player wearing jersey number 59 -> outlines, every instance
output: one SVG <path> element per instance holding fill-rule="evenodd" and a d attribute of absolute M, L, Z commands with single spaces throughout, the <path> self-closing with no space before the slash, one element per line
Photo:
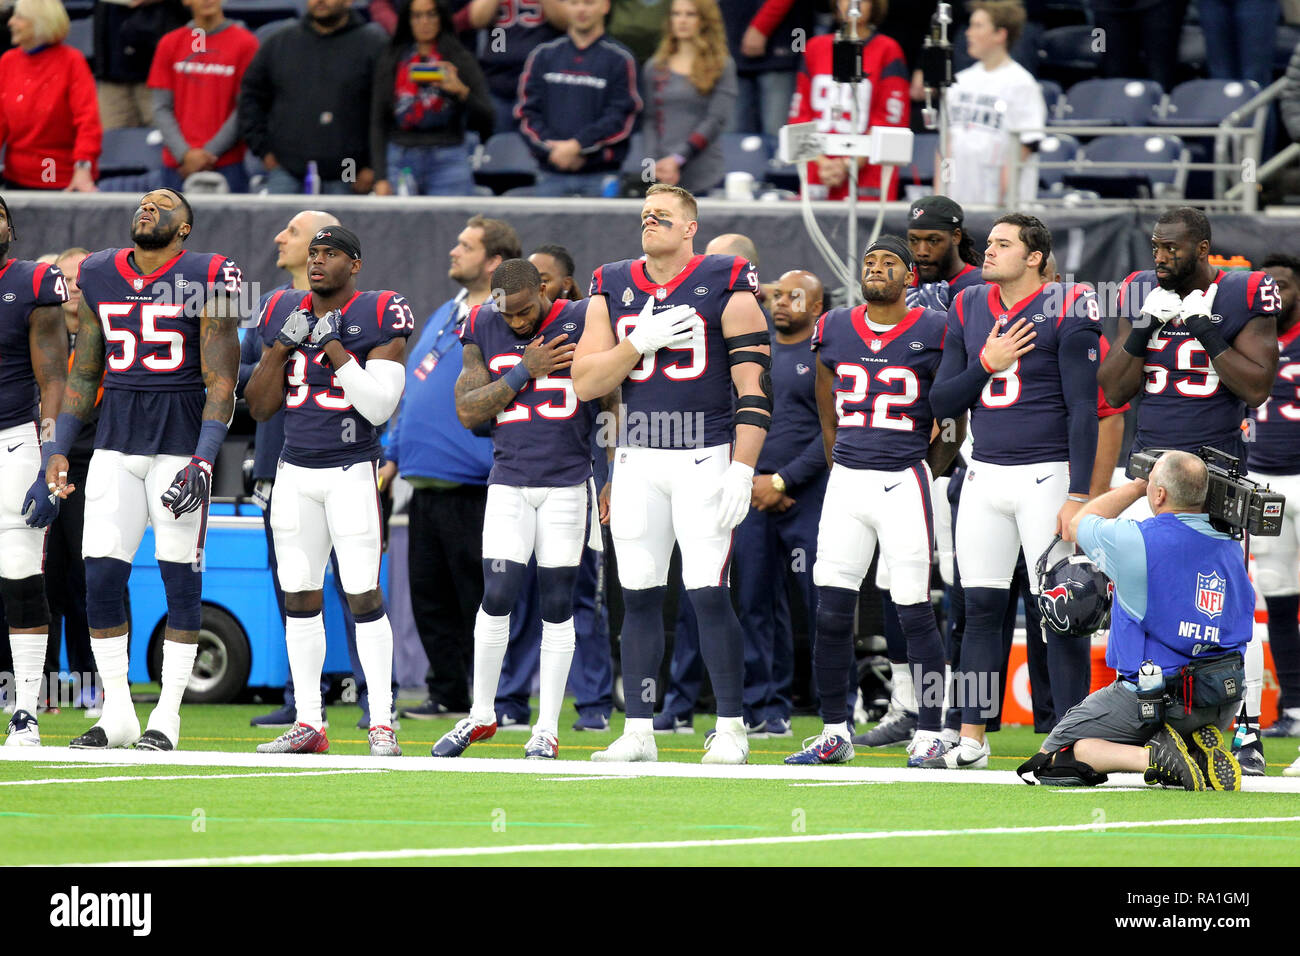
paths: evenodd
<path fill-rule="evenodd" d="M 996 220 L 987 243 L 982 275 L 990 284 L 967 288 L 953 299 L 941 367 L 930 395 L 936 420 L 955 419 L 970 411 L 974 444 L 956 520 L 956 553 L 965 594 L 966 620 L 961 655 L 957 702 L 963 711 L 960 745 L 923 765 L 929 767 L 983 767 L 988 761 L 985 722 L 997 714 L 1003 696 L 999 681 L 1002 622 L 1017 557 L 1022 548 L 1027 562 L 1035 561 L 1051 544 L 1054 532 L 1068 535 L 1068 523 L 1089 496 L 1098 431 L 1096 371 L 1100 346 L 1099 310 L 1092 290 L 1080 284 L 1044 283 L 1039 271 L 1051 250 L 1051 234 L 1038 218 L 1011 213 Z"/>
<path fill-rule="evenodd" d="M 58 499 L 47 487 L 42 458 L 66 474 L 69 466 L 65 456 L 55 455 L 52 441 L 41 447 L 36 422 L 53 421 L 61 404 L 67 368 L 67 342 L 61 307 L 70 295 L 65 278 L 56 266 L 6 258 L 14 233 L 7 205 L 0 196 L 0 357 L 0 442 L 4 449 L 0 454 L 0 586 L 16 677 L 16 708 L 9 724 L 5 746 L 34 746 L 40 743 L 36 712 L 50 620 L 43 570 L 47 526 L 58 516 Z"/>
<path fill-rule="evenodd" d="M 362 267 L 360 242 L 352 231 L 337 225 L 318 230 L 307 250 L 309 291 L 287 290 L 271 295 L 258 322 L 265 347 L 244 391 L 254 420 L 263 421 L 285 408 L 285 440 L 272 499 L 270 519 L 286 613 L 286 642 L 296 695 L 296 724 L 284 735 L 257 748 L 259 752 L 325 752 L 328 748 L 321 712 L 320 679 L 326 648 L 322 603 L 324 570 L 332 547 L 356 626 L 357 650 L 369 690 L 370 717 L 369 742 L 371 755 L 401 755 L 392 727 L 392 634 L 378 580 L 382 548 L 382 522 L 376 475 L 380 453 L 378 428 L 394 413 L 404 388 L 404 343 L 416 324 L 405 299 L 392 291 L 358 292 L 355 279 Z"/>
<path fill-rule="evenodd" d="M 193 212 L 180 192 L 164 188 L 143 195 L 132 221 L 133 249 L 104 250 L 86 257 L 77 276 L 82 296 L 77 346 L 55 439 L 60 453 L 69 447 L 93 408 L 102 378 L 103 390 L 95 447 L 87 475 L 83 543 L 91 643 L 105 692 L 102 717 L 94 727 L 70 743 L 73 748 L 98 749 L 135 744 L 138 749 L 173 750 L 179 743 L 179 706 L 193 667 L 201 616 L 201 570 L 212 469 L 232 417 L 239 358 L 237 298 L 243 278 L 237 265 L 225 256 L 184 251 L 183 244 L 193 230 Z M 133 558 L 147 525 L 153 526 L 157 561 L 168 601 L 160 696 L 142 737 L 127 685 L 129 627 L 123 597 Z M 74 489 L 51 463 L 46 476 L 63 498 Z"/>
<path fill-rule="evenodd" d="M 729 590 L 729 566 L 734 530 L 750 509 L 754 469 L 771 420 L 770 351 L 767 323 L 757 303 L 758 277 L 749 262 L 736 256 L 694 255 L 692 241 L 698 230 L 696 199 L 683 188 L 659 184 L 649 188 L 641 214 L 643 258 L 600 266 L 593 275 L 588 318 L 571 371 L 578 400 L 602 397 L 621 387 L 625 411 L 612 480 L 611 525 L 626 608 L 621 643 L 627 717 L 624 734 L 593 760 L 656 760 L 652 721 L 664 641 L 662 607 L 674 540 L 681 548 L 683 582 L 698 617 L 702 652 L 717 697 L 718 729 L 707 745 L 705 763 L 744 763 L 749 748 L 742 717 L 744 646 Z"/>

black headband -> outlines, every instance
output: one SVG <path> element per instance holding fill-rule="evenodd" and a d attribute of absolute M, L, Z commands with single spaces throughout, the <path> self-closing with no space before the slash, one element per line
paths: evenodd
<path fill-rule="evenodd" d="M 864 258 L 875 251 L 886 251 L 897 255 L 902 261 L 907 269 L 911 270 L 914 264 L 908 243 L 898 237 L 890 235 L 883 235 L 868 247 L 864 254 Z"/>
<path fill-rule="evenodd" d="M 952 232 L 962 226 L 964 215 L 962 206 L 944 196 L 929 196 L 918 200 L 912 204 L 909 211 L 908 228 L 920 230 L 938 230 Z"/>
<path fill-rule="evenodd" d="M 361 259 L 361 250 L 358 237 L 352 231 L 340 226 L 329 226 L 317 232 L 309 246 L 325 245 L 339 249 L 353 259 Z"/>

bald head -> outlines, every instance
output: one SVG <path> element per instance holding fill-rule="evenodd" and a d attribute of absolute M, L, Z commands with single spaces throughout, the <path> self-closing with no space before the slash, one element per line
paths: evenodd
<path fill-rule="evenodd" d="M 782 275 L 773 288 L 769 300 L 773 324 L 782 336 L 798 336 L 810 328 L 812 323 L 823 311 L 824 290 L 821 282 L 813 273 L 802 270 L 791 270 Z"/>
<path fill-rule="evenodd" d="M 1206 465 L 1198 456 L 1182 451 L 1167 451 L 1158 459 L 1152 469 L 1148 483 L 1148 497 L 1154 513 L 1171 512 L 1199 512 L 1203 510 L 1208 488 L 1208 471 Z"/>
<path fill-rule="evenodd" d="M 339 220 L 330 213 L 317 210 L 305 210 L 292 217 L 287 226 L 273 239 L 278 246 L 277 267 L 285 269 L 292 273 L 305 272 L 308 247 L 311 239 L 319 230 L 328 226 L 340 225 Z"/>
<path fill-rule="evenodd" d="M 730 255 L 741 257 L 749 261 L 756 269 L 759 265 L 758 252 L 755 245 L 751 239 L 743 234 L 732 233 L 721 235 L 709 242 L 705 249 L 705 254 Z"/>

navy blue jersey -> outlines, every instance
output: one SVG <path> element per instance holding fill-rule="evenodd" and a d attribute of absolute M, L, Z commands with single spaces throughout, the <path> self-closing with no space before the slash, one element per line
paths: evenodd
<path fill-rule="evenodd" d="M 492 422 L 493 466 L 487 482 L 518 487 L 567 487 L 585 483 L 592 475 L 591 436 L 598 406 L 595 402 L 578 402 L 573 386 L 569 367 L 530 381 Z M 547 343 L 564 334 L 566 344 L 577 344 L 585 324 L 587 301 L 555 301 L 532 337 L 517 337 L 490 301 L 472 310 L 461 331 L 462 343 L 477 345 L 494 382 L 521 361 L 524 349 L 539 334 Z"/>
<path fill-rule="evenodd" d="M 780 473 L 788 486 L 795 486 L 823 473 L 826 467 L 816 400 L 815 379 L 815 358 L 809 354 L 809 339 L 786 345 L 774 339 L 771 346 L 773 402 L 772 426 L 761 450 L 756 469 L 759 474 Z"/>
<path fill-rule="evenodd" d="M 243 277 L 236 263 L 222 255 L 184 251 L 148 275 L 138 272 L 131 249 L 110 249 L 90 254 L 81 264 L 77 282 L 87 307 L 98 317 L 103 332 L 105 365 L 104 392 L 95 446 L 130 454 L 192 455 L 198 436 L 206 394 L 202 374 L 199 335 L 200 316 L 209 298 L 218 291 L 238 297 Z"/>
<path fill-rule="evenodd" d="M 55 266 L 23 260 L 10 259 L 0 265 L 0 429 L 39 420 L 39 392 L 31 362 L 29 321 L 32 310 L 38 307 L 63 304 L 69 296 L 65 277 Z"/>
<path fill-rule="evenodd" d="M 1279 336 L 1279 362 L 1278 371 L 1270 397 L 1264 404 L 1251 411 L 1254 435 L 1250 450 L 1250 467 L 1271 475 L 1290 475 L 1300 473 L 1300 322 Z"/>
<path fill-rule="evenodd" d="M 906 301 L 909 307 L 919 307 L 938 310 L 946 312 L 950 308 L 953 298 L 963 290 L 973 285 L 983 284 L 982 271 L 979 267 L 963 262 L 963 268 L 957 275 L 950 279 L 908 287 L 906 291 Z"/>
<path fill-rule="evenodd" d="M 913 307 L 902 321 L 885 332 L 876 332 L 867 324 L 867 305 L 830 310 L 818 320 L 811 344 L 819 361 L 836 374 L 835 397 L 838 425 L 832 455 L 834 463 L 857 469 L 900 471 L 914 466 L 925 459 L 930 442 L 933 419 L 929 395 L 940 361 L 947 328 L 947 318 L 942 312 Z"/>
<path fill-rule="evenodd" d="M 1030 319 L 1037 334 L 1032 341 L 1034 348 L 1005 370 L 990 377 L 972 408 L 973 459 L 1006 466 L 1070 460 L 1070 447 L 1066 392 L 1062 381 L 1061 343 L 1076 333 L 1096 338 L 1087 357 L 1097 363 L 1101 334 L 1100 312 L 1094 292 L 1087 285 L 1048 283 L 1023 300 L 1008 307 L 1002 302 L 999 285 L 991 284 L 969 287 L 955 298 L 948 317 L 949 333 L 963 342 L 967 368 L 977 364 L 985 341 L 996 323 L 1003 331 L 1024 317 Z M 1095 366 L 1089 391 L 1095 405 Z"/>
<path fill-rule="evenodd" d="M 677 349 L 666 348 L 641 359 L 622 384 L 622 401 L 627 413 L 618 443 L 637 447 L 696 448 L 730 444 L 733 438 L 733 389 L 727 349 L 723 339 L 722 315 L 734 292 L 756 293 L 759 287 L 757 273 L 746 259 L 728 255 L 696 255 L 675 278 L 663 285 L 650 279 L 643 259 L 621 261 L 597 267 L 591 281 L 591 295 L 605 296 L 616 340 L 622 341 L 634 327 L 648 297 L 654 297 L 656 312 L 681 304 L 694 306 L 706 326 L 703 342 Z"/>
<path fill-rule="evenodd" d="M 284 443 L 280 459 L 296 466 L 314 468 L 345 466 L 365 461 L 377 461 L 381 456 L 379 429 L 353 408 L 339 383 L 323 349 L 305 341 L 285 360 Z M 341 309 L 340 344 L 363 369 L 370 351 L 398 337 L 408 338 L 415 326 L 414 317 L 405 299 L 395 292 L 381 290 L 356 293 Z M 312 313 L 312 294 L 306 290 L 290 290 L 273 293 L 263 308 L 259 323 L 263 342 L 268 345 L 274 342 L 289 315 L 299 309 Z"/>
<path fill-rule="evenodd" d="M 1222 384 L 1202 344 L 1178 321 L 1168 323 L 1149 340 L 1144 365 L 1145 378 L 1132 449 L 1160 448 L 1184 450 L 1194 453 L 1203 445 L 1210 445 L 1247 461 L 1241 427 L 1247 411 L 1245 402 Z M 1264 272 L 1219 271 L 1214 280 L 1218 287 L 1212 306 L 1212 317 L 1229 346 L 1253 317 L 1279 314 L 1282 300 L 1273 279 Z M 1133 323 L 1138 317 L 1144 299 L 1158 284 L 1153 269 L 1133 273 L 1124 280 L 1117 301 L 1119 315 Z"/>
<path fill-rule="evenodd" d="M 519 78 L 529 54 L 539 45 L 560 37 L 562 33 L 546 21 L 541 0 L 500 0 L 491 25 L 480 33 L 480 40 L 476 56 L 487 80 L 491 93 L 500 98 L 513 101 L 517 99 Z"/>

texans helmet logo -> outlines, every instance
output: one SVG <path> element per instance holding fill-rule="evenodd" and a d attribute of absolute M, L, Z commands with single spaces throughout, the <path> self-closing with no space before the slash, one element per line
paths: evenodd
<path fill-rule="evenodd" d="M 1048 617 L 1055 630 L 1064 631 L 1069 628 L 1069 619 L 1066 611 L 1069 594 L 1068 588 L 1065 583 L 1041 592 L 1039 598 L 1040 609 L 1044 616 Z"/>

